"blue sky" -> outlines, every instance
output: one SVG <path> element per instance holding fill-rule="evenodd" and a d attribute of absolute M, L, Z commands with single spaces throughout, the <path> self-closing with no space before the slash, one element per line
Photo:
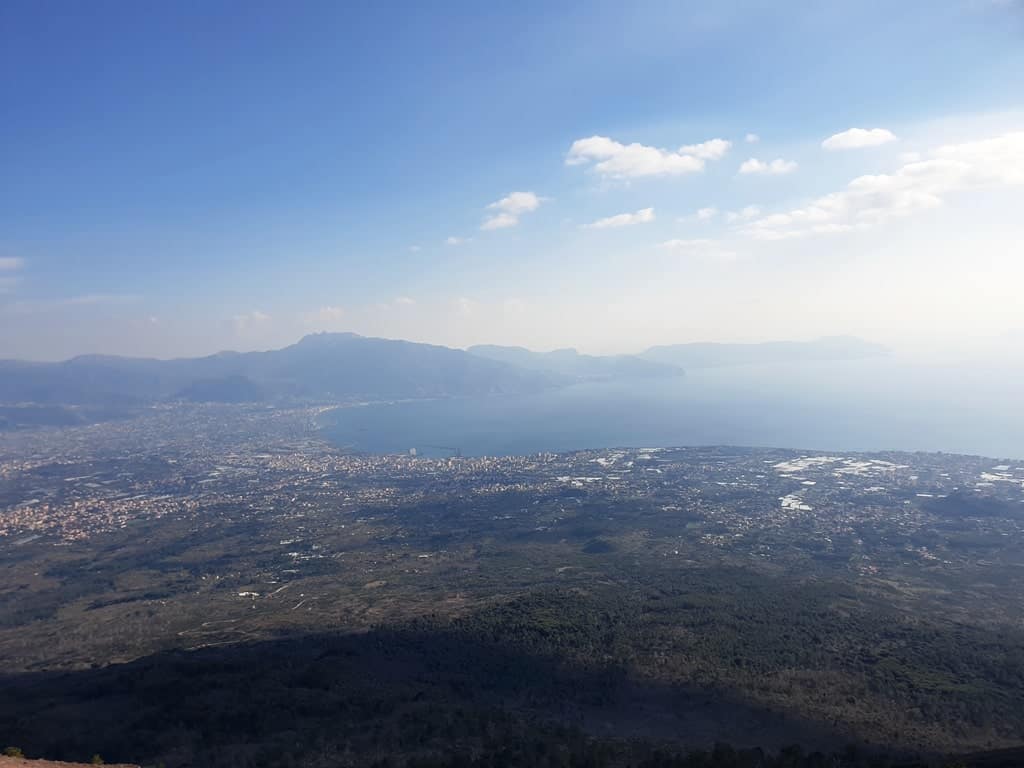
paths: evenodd
<path fill-rule="evenodd" d="M 175 355 L 278 346 L 315 330 L 346 330 L 457 345 L 484 341 L 619 352 L 671 341 L 757 339 L 855 333 L 885 340 L 927 341 L 929 336 L 990 337 L 1024 327 L 1024 310 L 1009 286 L 1024 279 L 1020 260 L 1024 108 L 1024 6 L 1012 0 L 826 3 L 733 2 L 533 3 L 83 3 L 9 0 L 0 14 L 0 355 L 49 359 L 87 352 Z"/>

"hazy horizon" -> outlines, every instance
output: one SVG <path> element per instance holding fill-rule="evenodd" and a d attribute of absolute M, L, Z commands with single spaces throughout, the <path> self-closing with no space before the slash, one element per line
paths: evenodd
<path fill-rule="evenodd" d="M 60 356 L 20 355 L 0 355 L 0 360 L 17 360 L 29 362 L 61 362 L 78 357 L 103 356 L 158 359 L 163 360 L 205 357 L 222 354 L 272 351 L 296 344 L 309 335 L 351 333 L 362 337 L 411 342 L 467 350 L 475 346 L 496 346 L 522 348 L 532 352 L 545 353 L 571 349 L 582 355 L 639 355 L 656 346 L 696 344 L 747 345 L 781 343 L 807 343 L 830 338 L 849 338 L 882 345 L 890 355 L 899 359 L 921 363 L 986 362 L 1009 364 L 1024 363 L 1024 331 L 1009 330 L 1002 334 L 971 339 L 947 339 L 921 338 L 891 342 L 876 337 L 867 338 L 851 334 L 820 334 L 794 338 L 768 338 L 752 336 L 725 339 L 719 338 L 695 338 L 666 340 L 620 348 L 584 348 L 572 343 L 543 347 L 536 347 L 514 342 L 502 343 L 487 339 L 456 346 L 426 338 L 405 338 L 337 330 L 333 331 L 311 331 L 274 345 L 241 345 L 229 348 L 207 348 L 192 354 L 156 354 L 142 350 L 138 352 L 100 351 L 86 348 Z"/>
<path fill-rule="evenodd" d="M 0 29 L 0 96 L 7 116 L 0 127 L 0 358 L 60 359 L 84 353 L 174 357 L 281 347 L 309 332 L 339 330 L 461 347 L 483 343 L 607 353 L 688 341 L 756 341 L 852 335 L 912 350 L 964 347 L 1024 330 L 1023 280 L 1024 113 L 1015 84 L 1024 80 L 1024 14 L 1019 3 L 962 0 L 788 8 L 747 0 L 703 6 L 637 2 L 626 17 L 614 3 L 534 4 L 518 10 L 461 6 L 442 16 L 420 7 L 307 5 L 298 13 L 270 7 L 239 16 L 229 4 L 154 9 L 123 4 L 51 14 L 32 2 L 7 4 Z"/>

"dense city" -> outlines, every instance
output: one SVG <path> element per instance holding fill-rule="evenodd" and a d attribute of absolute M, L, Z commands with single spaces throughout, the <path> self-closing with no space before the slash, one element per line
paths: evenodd
<path fill-rule="evenodd" d="M 590 498 L 658 504 L 666 533 L 676 520 L 679 541 L 749 551 L 772 560 L 771 538 L 799 531 L 799 547 L 827 556 L 841 546 L 856 546 L 855 568 L 875 569 L 872 556 L 882 543 L 893 548 L 903 536 L 905 557 L 951 567 L 985 564 L 985 559 L 972 559 L 954 537 L 936 538 L 951 497 L 970 506 L 963 534 L 986 537 L 1010 550 L 1024 539 L 1024 462 L 952 455 L 899 453 L 832 455 L 784 450 L 712 448 L 639 448 L 521 456 L 431 459 L 408 455 L 366 455 L 335 449 L 316 432 L 317 417 L 325 408 L 274 409 L 268 407 L 169 405 L 152 408 L 137 418 L 74 428 L 0 434 L 0 546 L 66 546 L 164 517 L 202 521 L 227 509 L 234 515 L 279 515 L 309 517 L 311 524 L 330 525 L 451 492 L 487 498 L 510 492 L 537 496 L 530 505 L 504 517 L 521 526 L 536 522 L 538 531 L 578 511 L 561 500 L 553 510 L 550 498 Z M 868 544 L 857 532 L 866 527 L 881 540 Z"/>
<path fill-rule="evenodd" d="M 164 695 L 148 689 L 164 672 L 122 673 L 139 665 L 160 671 L 168 653 L 187 653 L 173 664 L 254 665 L 263 670 L 250 682 L 269 696 L 295 691 L 276 677 L 289 644 L 355 643 L 340 658 L 366 652 L 361 643 L 388 632 L 386 660 L 373 655 L 363 668 L 320 671 L 348 686 L 372 669 L 422 664 L 423 706 L 446 712 L 453 671 L 438 672 L 453 653 L 511 688 L 473 690 L 473 712 L 513 706 L 538 721 L 673 743 L 684 720 L 687 747 L 721 740 L 774 747 L 793 741 L 832 749 L 847 742 L 912 750 L 994 749 L 1015 744 L 1021 735 L 1024 592 L 1024 461 L 943 454 L 858 454 L 729 447 L 630 448 L 500 457 L 368 455 L 330 445 L 317 425 L 327 407 L 160 405 L 138 410 L 131 418 L 63 428 L 27 429 L 0 433 L 0 653 L 11 689 L 24 691 L 21 741 L 39 738 L 30 720 L 51 735 L 64 716 L 48 702 L 69 695 L 77 719 L 63 742 L 44 744 L 50 753 L 75 755 L 89 739 L 82 710 L 110 716 Z M 360 697 L 408 697 L 407 681 L 379 690 L 377 672 Z M 547 656 L 562 658 L 559 669 L 529 683 L 530 665 Z M 189 754 L 234 755 L 235 746 L 209 746 L 196 734 Z M 218 671 L 195 694 L 212 707 Z M 145 748 L 176 765 L 172 749 L 162 742 Z M 518 654 L 495 672 L 496 652 Z M 112 734 L 113 750 L 128 736 Z M 468 651 L 483 642 L 479 661 Z M 458 651 L 443 645 L 454 633 Z"/>

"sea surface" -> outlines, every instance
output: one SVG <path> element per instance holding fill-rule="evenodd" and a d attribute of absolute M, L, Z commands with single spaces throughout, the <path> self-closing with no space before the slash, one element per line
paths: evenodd
<path fill-rule="evenodd" d="M 998 458 L 1024 459 L 1024 368 L 1008 366 L 921 365 L 888 358 L 862 361 L 748 366 L 693 370 L 682 377 L 580 384 L 530 395 L 428 400 L 341 408 L 326 414 L 321 423 L 325 434 L 335 445 L 371 453 L 407 453 L 412 449 L 425 456 L 502 456 L 590 448 L 704 445 L 739 445 L 834 451 L 918 450 L 985 455 Z"/>

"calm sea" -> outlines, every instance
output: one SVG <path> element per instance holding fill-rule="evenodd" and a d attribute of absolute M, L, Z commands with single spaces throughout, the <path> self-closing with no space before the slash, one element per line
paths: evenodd
<path fill-rule="evenodd" d="M 1020 369 L 914 365 L 886 359 L 853 362 L 737 367 L 689 371 L 685 377 L 582 384 L 532 395 L 422 401 L 337 409 L 323 418 L 324 433 L 337 445 L 373 453 L 405 453 L 414 447 L 420 455 L 445 456 L 457 450 L 467 456 L 529 454 L 539 452 L 611 447 L 648 447 L 723 444 L 837 451 L 916 450 L 978 454 L 995 457 L 1024 458 L 1024 372 Z"/>

